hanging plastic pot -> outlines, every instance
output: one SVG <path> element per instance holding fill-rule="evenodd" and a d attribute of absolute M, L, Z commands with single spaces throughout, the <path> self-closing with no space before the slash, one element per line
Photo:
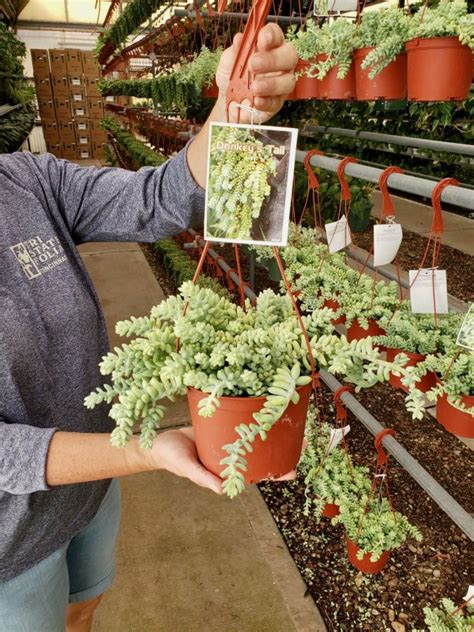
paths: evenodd
<path fill-rule="evenodd" d="M 265 442 L 258 436 L 252 444 L 253 451 L 246 454 L 247 471 L 243 473 L 247 483 L 256 483 L 267 478 L 278 478 L 294 469 L 300 459 L 306 418 L 311 388 L 310 384 L 297 389 L 300 396 L 298 404 L 290 403 L 285 412 L 268 433 Z M 198 414 L 198 404 L 207 394 L 189 387 L 187 394 L 188 401 L 199 459 L 207 469 L 217 475 L 225 468 L 219 463 L 227 454 L 221 447 L 227 444 L 232 443 L 238 438 L 235 427 L 241 424 L 255 423 L 253 413 L 261 411 L 266 397 L 219 397 L 220 406 L 210 418 L 204 418 Z"/>
<path fill-rule="evenodd" d="M 432 38 L 417 38 L 406 43 L 407 59 L 407 71 L 408 99 L 415 101 L 435 101 L 464 100 L 468 95 L 472 77 L 472 55 L 470 47 L 466 45 L 462 45 L 457 37 L 436 37 Z"/>
<path fill-rule="evenodd" d="M 347 100 L 354 99 L 356 94 L 355 87 L 355 80 L 354 63 L 352 63 L 348 73 L 344 79 L 338 79 L 337 77 L 338 67 L 331 68 L 324 78 L 325 79 L 319 80 L 319 98 L 326 100 Z M 326 54 L 317 56 L 318 61 L 323 61 L 327 58 Z"/>
<path fill-rule="evenodd" d="M 321 514 L 324 517 L 328 518 L 332 518 L 338 515 L 340 511 L 338 505 L 334 503 L 326 503 L 323 508 Z"/>
<path fill-rule="evenodd" d="M 468 438 L 474 438 L 474 417 L 468 412 L 459 409 L 450 404 L 446 394 L 441 395 L 443 396 L 438 397 L 436 407 L 436 417 L 438 422 L 449 432 L 459 437 Z M 466 407 L 474 407 L 474 396 L 466 396 L 462 396 L 462 401 Z"/>
<path fill-rule="evenodd" d="M 325 299 L 321 307 L 327 307 L 335 312 L 341 307 L 338 301 L 334 299 Z M 331 320 L 332 325 L 335 326 L 340 324 L 344 324 L 346 320 L 346 316 L 342 313 L 340 316 Z"/>
<path fill-rule="evenodd" d="M 403 353 L 409 358 L 404 367 L 415 366 L 420 362 L 424 360 L 426 356 L 421 354 L 404 351 L 405 350 L 394 348 L 387 348 L 386 351 L 387 357 L 387 361 L 392 362 L 399 353 Z M 426 392 L 434 386 L 436 382 L 436 377 L 434 373 L 429 372 L 422 377 L 420 381 L 418 381 L 416 387 L 423 392 Z M 403 390 L 404 392 L 408 392 L 408 390 L 403 384 L 400 377 L 390 374 L 389 383 L 395 388 Z"/>
<path fill-rule="evenodd" d="M 213 79 L 212 83 L 208 86 L 204 85 L 202 89 L 202 91 L 203 97 L 208 98 L 216 99 L 219 95 L 219 90 L 215 79 Z"/>
<path fill-rule="evenodd" d="M 366 338 L 370 336 L 378 336 L 383 335 L 386 333 L 378 324 L 376 320 L 372 319 L 368 319 L 368 328 L 364 329 L 359 323 L 357 319 L 353 319 L 351 326 L 348 328 L 346 336 L 349 341 L 362 339 Z M 378 349 L 382 350 L 384 349 L 380 344 Z"/>
<path fill-rule="evenodd" d="M 357 555 L 360 549 L 346 534 L 346 544 L 349 562 L 358 570 L 364 573 L 371 574 L 375 574 L 381 572 L 388 563 L 390 555 L 390 551 L 385 551 L 376 562 L 371 562 L 371 553 L 365 553 L 362 559 L 358 559 Z"/>
<path fill-rule="evenodd" d="M 316 59 L 308 60 L 303 60 L 299 59 L 296 66 L 295 72 L 296 74 L 305 73 L 297 77 L 295 88 L 293 94 L 293 99 L 315 99 L 319 98 L 319 91 L 320 83 L 316 77 L 311 77 L 306 74 L 308 70 L 316 61 Z"/>
<path fill-rule="evenodd" d="M 399 55 L 385 68 L 372 79 L 369 78 L 370 69 L 362 69 L 362 63 L 367 55 L 375 47 L 366 47 L 354 51 L 354 61 L 356 92 L 356 98 L 359 100 L 367 100 L 369 101 L 381 99 L 388 100 L 402 100 L 406 98 L 407 94 L 407 58 L 405 52 Z"/>

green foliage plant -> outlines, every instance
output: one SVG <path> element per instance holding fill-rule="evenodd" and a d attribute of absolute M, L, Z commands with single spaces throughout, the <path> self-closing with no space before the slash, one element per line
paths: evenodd
<path fill-rule="evenodd" d="M 413 630 L 413 632 L 471 632 L 474 628 L 474 604 L 470 603 L 462 609 L 458 608 L 452 600 L 447 598 L 443 598 L 437 607 L 433 607 L 427 606 L 423 608 L 424 617 L 424 621 L 427 627 L 422 630 Z"/>
<path fill-rule="evenodd" d="M 305 515 L 313 514 L 319 521 L 325 505 L 329 503 L 340 504 L 341 500 L 349 495 L 359 497 L 369 493 L 371 484 L 368 468 L 352 465 L 350 456 L 346 450 L 339 446 L 335 446 L 330 450 L 331 425 L 318 421 L 315 408 L 309 407 L 306 432 L 307 445 L 302 455 L 298 468 L 299 472 L 304 476 L 306 501 L 304 511 Z"/>
<path fill-rule="evenodd" d="M 333 524 L 342 524 L 350 540 L 360 548 L 356 556 L 361 560 L 365 554 L 370 554 L 371 562 L 376 562 L 384 552 L 398 548 L 410 537 L 417 541 L 422 541 L 422 536 L 418 529 L 402 514 L 392 509 L 386 497 L 380 499 L 366 494 L 359 497 L 351 495 L 344 496 L 339 503 L 340 511 L 339 515 L 332 519 Z"/>
<path fill-rule="evenodd" d="M 209 394 L 199 402 L 199 415 L 211 417 L 218 406 L 220 396 L 266 396 L 262 410 L 254 414 L 255 423 L 237 425 L 236 442 L 222 447 L 228 455 L 222 460 L 225 491 L 231 498 L 244 489 L 245 456 L 257 436 L 264 439 L 291 402 L 297 403 L 299 399 L 297 388 L 310 382 L 311 367 L 305 340 L 289 297 L 277 295 L 270 290 L 261 292 L 254 307 L 247 301 L 245 310 L 214 291 L 185 282 L 181 287 L 179 295 L 170 297 L 152 309 L 150 315 L 117 323 L 117 334 L 134 338 L 102 359 L 100 369 L 102 374 L 111 376 L 112 384 L 104 384 L 86 398 L 85 403 L 89 409 L 103 403 L 111 404 L 109 415 L 117 424 L 110 439 L 115 447 L 124 446 L 132 434 L 135 422 L 140 422 L 140 446 L 150 448 L 165 411 L 162 400 L 185 394 L 189 386 Z M 349 341 L 334 334 L 330 321 L 333 314 L 330 310 L 318 310 L 303 318 L 316 364 L 357 384 L 387 380 L 391 371 L 397 370 L 397 364 L 386 362 L 373 347 L 370 340 Z"/>
<path fill-rule="evenodd" d="M 193 84 L 198 92 L 201 92 L 204 87 L 210 87 L 215 77 L 218 66 L 223 49 L 219 47 L 216 51 L 212 51 L 205 46 L 203 46 L 200 51 L 191 62 L 184 64 L 176 71 L 180 82 L 187 84 Z"/>
<path fill-rule="evenodd" d="M 343 19 L 337 19 L 331 22 L 327 22 L 318 30 L 320 53 L 327 55 L 326 60 L 319 60 L 312 69 L 318 78 L 322 80 L 332 68 L 337 67 L 337 79 L 344 79 L 347 75 L 350 69 L 352 62 L 352 57 L 356 42 L 355 38 L 356 28 L 355 24 L 349 20 Z"/>
<path fill-rule="evenodd" d="M 406 12 L 396 7 L 389 7 L 388 9 L 363 13 L 360 24 L 356 32 L 356 48 L 375 47 L 366 56 L 362 62 L 362 69 L 369 69 L 369 78 L 372 79 L 393 61 L 404 50 L 410 19 Z"/>
<path fill-rule="evenodd" d="M 114 137 L 119 147 L 125 151 L 134 168 L 137 169 L 143 166 L 150 166 L 155 167 L 159 166 L 165 162 L 165 157 L 160 154 L 137 138 L 132 134 L 121 127 L 119 123 L 111 117 L 107 117 L 101 120 L 101 127 Z"/>
<path fill-rule="evenodd" d="M 208 185 L 208 228 L 214 238 L 243 239 L 250 239 L 253 222 L 260 217 L 263 206 L 271 191 L 270 177 L 276 175 L 276 163 L 271 148 L 255 137 L 248 129 L 231 127 L 213 128 L 211 143 L 210 175 Z M 224 145 L 244 145 L 248 149 L 220 149 Z"/>
<path fill-rule="evenodd" d="M 307 21 L 304 28 L 299 28 L 292 26 L 289 28 L 286 34 L 286 40 L 293 45 L 297 53 L 298 59 L 305 61 L 309 61 L 315 58 L 321 51 L 320 46 L 319 29 L 314 23 Z"/>
<path fill-rule="evenodd" d="M 438 4 L 434 6 L 429 6 L 420 10 L 412 17 L 408 34 L 408 39 L 419 38 L 448 37 L 457 36 L 462 44 L 468 45 L 472 49 L 474 49 L 474 14 L 468 12 L 468 6 L 466 0 L 440 0 Z"/>

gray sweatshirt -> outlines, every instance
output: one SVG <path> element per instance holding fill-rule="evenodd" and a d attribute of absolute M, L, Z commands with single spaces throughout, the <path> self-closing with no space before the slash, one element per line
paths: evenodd
<path fill-rule="evenodd" d="M 36 157 L 26 152 L 0 156 L 0 581 L 9 580 L 41 561 L 86 527 L 96 512 L 109 485 L 109 480 L 48 488 L 45 478 L 45 465 L 50 442 L 55 430 L 81 432 L 109 432 L 113 428 L 105 405 L 88 412 L 83 406 L 84 397 L 103 381 L 97 365 L 108 349 L 104 318 L 94 289 L 76 249 L 77 244 L 95 241 L 133 241 L 150 242 L 181 231 L 203 212 L 203 192 L 193 180 L 186 163 L 186 149 L 159 168 L 143 168 L 136 173 L 110 168 L 83 168 L 46 154 Z"/>

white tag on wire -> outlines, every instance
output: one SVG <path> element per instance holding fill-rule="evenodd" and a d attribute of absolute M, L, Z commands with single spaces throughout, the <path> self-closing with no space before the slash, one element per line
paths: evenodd
<path fill-rule="evenodd" d="M 466 595 L 463 598 L 464 602 L 469 602 L 474 599 L 474 585 L 469 585 Z"/>
<path fill-rule="evenodd" d="M 346 217 L 344 216 L 340 219 L 332 223 L 325 224 L 325 229 L 329 252 L 334 253 L 344 248 L 352 243 L 351 234 L 349 226 Z"/>
<path fill-rule="evenodd" d="M 345 436 L 349 433 L 350 429 L 350 425 L 347 425 L 341 428 L 332 428 L 330 432 L 330 436 L 329 441 L 327 452 L 329 453 L 339 445 L 342 441 Z"/>
<path fill-rule="evenodd" d="M 374 244 L 374 266 L 381 266 L 391 263 L 395 258 L 399 249 L 402 239 L 402 228 L 400 224 L 396 223 L 388 223 L 386 224 L 377 224 L 373 226 Z"/>
<path fill-rule="evenodd" d="M 457 337 L 456 344 L 459 346 L 465 347 L 471 351 L 474 351 L 474 304 L 471 305 L 463 321 Z"/>
<path fill-rule="evenodd" d="M 431 269 L 409 270 L 409 277 L 411 309 L 413 313 L 438 313 L 436 314 L 448 313 L 448 304 L 447 289 L 446 270 Z"/>

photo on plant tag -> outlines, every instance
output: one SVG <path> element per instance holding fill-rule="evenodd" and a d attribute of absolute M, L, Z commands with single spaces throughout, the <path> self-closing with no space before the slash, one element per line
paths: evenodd
<path fill-rule="evenodd" d="M 277 246 L 286 246 L 287 242 L 297 136 L 297 129 L 262 126 L 253 126 L 236 124 L 212 123 L 210 133 L 204 231 L 205 240 Z"/>

